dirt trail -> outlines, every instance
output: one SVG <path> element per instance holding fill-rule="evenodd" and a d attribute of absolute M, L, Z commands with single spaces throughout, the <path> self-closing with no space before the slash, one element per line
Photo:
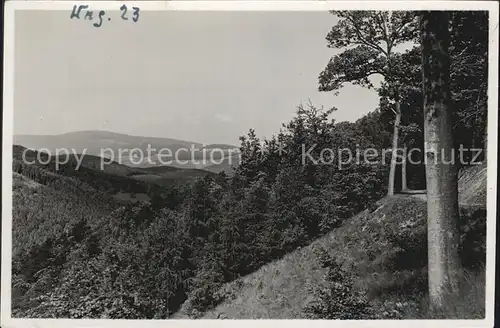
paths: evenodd
<path fill-rule="evenodd" d="M 415 198 L 420 200 L 427 201 L 427 195 L 425 194 L 409 194 L 408 196 Z"/>
<path fill-rule="evenodd" d="M 426 202 L 427 200 L 427 194 L 423 193 L 414 193 L 416 194 L 408 193 L 404 193 L 402 194 L 395 194 L 394 197 L 403 198 L 413 198 L 422 201 Z M 459 202 L 459 207 L 464 208 L 486 208 L 485 204 L 477 203 L 472 203 Z M 460 201 L 460 196 L 459 199 Z"/>

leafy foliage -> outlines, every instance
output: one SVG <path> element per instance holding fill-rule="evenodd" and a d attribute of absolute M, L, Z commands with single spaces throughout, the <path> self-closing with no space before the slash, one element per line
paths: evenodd
<path fill-rule="evenodd" d="M 156 202 L 139 202 L 123 205 L 116 203 L 110 195 L 96 192 L 97 182 L 88 183 L 91 172 L 87 175 L 69 170 L 61 173 L 49 167 L 14 163 L 16 172 L 40 183 L 36 196 L 23 192 L 17 193 L 15 228 L 16 252 L 14 269 L 17 282 L 15 303 L 15 314 L 35 317 L 156 318 L 168 317 L 188 298 L 187 307 L 194 317 L 224 299 L 217 292 L 223 284 L 253 271 L 268 262 L 306 244 L 341 224 L 347 218 L 381 197 L 385 176 L 385 168 L 375 165 L 351 165 L 345 168 L 312 162 L 303 165 L 302 145 L 313 148 L 312 156 L 319 156 L 323 148 L 341 149 L 372 146 L 356 124 L 336 123 L 328 118 L 331 111 L 324 111 L 311 105 L 306 108 L 301 105 L 295 118 L 285 126 L 282 132 L 271 140 L 261 142 L 252 130 L 241 140 L 242 161 L 231 179 L 224 174 L 206 176 L 182 187 L 171 187 L 169 194 L 181 196 L 162 198 Z M 39 241 L 32 245 L 25 243 L 21 232 L 27 232 Z M 51 225 L 52 234 L 39 228 Z M 116 181 L 107 176 L 103 181 Z M 37 225 L 31 218 L 38 216 Z M 49 216 L 41 221 L 45 212 Z M 78 231 L 78 237 L 70 237 Z M 58 191 L 66 197 L 57 196 Z"/>
<path fill-rule="evenodd" d="M 354 289 L 352 281 L 348 275 L 325 250 L 319 248 L 318 255 L 323 266 L 328 268 L 325 278 L 326 286 L 316 287 L 315 294 L 315 299 L 308 304 L 304 310 L 311 319 L 339 319 L 344 320 L 365 318 L 372 314 L 372 309 L 371 309 L 366 295 Z"/>
<path fill-rule="evenodd" d="M 381 75 L 392 87 L 399 86 L 406 75 L 399 64 L 402 60 L 400 54 L 394 51 L 396 47 L 407 42 L 415 41 L 418 36 L 416 27 L 417 21 L 415 13 L 408 11 L 393 12 L 373 11 L 333 11 L 332 13 L 338 18 L 338 22 L 327 35 L 326 39 L 330 48 L 343 49 L 344 51 L 332 58 L 320 75 L 319 79 L 320 91 L 337 91 L 347 82 L 370 88 L 375 87 L 369 77 L 376 74 Z"/>

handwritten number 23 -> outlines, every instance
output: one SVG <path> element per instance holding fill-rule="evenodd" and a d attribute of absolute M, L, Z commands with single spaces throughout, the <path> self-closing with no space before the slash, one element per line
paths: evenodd
<path fill-rule="evenodd" d="M 136 23 L 139 18 L 139 13 L 140 9 L 137 7 L 132 7 L 133 10 L 132 19 Z M 121 18 L 124 20 L 128 20 L 127 16 L 126 18 L 127 9 L 126 5 L 122 5 L 120 8 L 121 12 L 122 10 Z"/>

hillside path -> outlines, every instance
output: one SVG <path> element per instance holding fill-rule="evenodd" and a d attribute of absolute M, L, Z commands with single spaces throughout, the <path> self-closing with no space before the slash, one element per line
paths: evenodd
<path fill-rule="evenodd" d="M 402 193 L 398 194 L 395 194 L 394 197 L 403 198 L 412 198 L 417 199 L 421 201 L 427 202 L 427 194 L 425 193 Z M 475 204 L 463 203 L 459 203 L 459 207 L 464 208 L 478 208 L 478 207 L 482 208 L 486 208 L 487 207 L 483 204 Z"/>

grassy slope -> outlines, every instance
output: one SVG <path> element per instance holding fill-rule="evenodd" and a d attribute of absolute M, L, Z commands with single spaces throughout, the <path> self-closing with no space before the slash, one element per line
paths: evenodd
<path fill-rule="evenodd" d="M 486 204 L 486 186 L 487 168 L 484 164 L 482 165 L 474 166 L 462 172 L 461 171 L 459 182 L 459 202 L 471 205 L 482 204 Z"/>
<path fill-rule="evenodd" d="M 227 297 L 226 301 L 204 315 L 204 319 L 225 318 L 250 319 L 255 318 L 279 319 L 304 318 L 303 308 L 312 298 L 311 288 L 322 284 L 326 269 L 322 269 L 315 254 L 315 248 L 324 248 L 334 255 L 343 268 L 353 275 L 355 287 L 367 292 L 373 304 L 378 305 L 384 302 L 402 302 L 405 318 L 413 318 L 426 317 L 425 308 L 421 298 L 414 297 L 415 303 L 408 303 L 413 297 L 426 288 L 425 258 L 421 250 L 409 248 L 410 252 L 404 252 L 394 244 L 394 236 L 406 241 L 425 235 L 426 209 L 426 201 L 410 196 L 396 196 L 380 200 L 378 209 L 371 213 L 367 210 L 346 221 L 344 225 L 306 247 L 297 250 L 276 261 L 264 266 L 256 272 L 230 283 L 223 288 Z M 464 296 L 448 311 L 477 317 L 482 315 L 482 305 L 473 306 L 484 298 L 484 277 L 480 274 L 470 274 L 466 279 L 463 290 Z M 459 183 L 461 201 L 476 205 L 482 199 L 475 196 L 486 190 L 486 171 L 479 167 L 473 167 L 463 174 Z M 172 318 L 187 318 L 182 309 Z M 412 267 L 416 263 L 420 263 L 419 267 Z"/>

